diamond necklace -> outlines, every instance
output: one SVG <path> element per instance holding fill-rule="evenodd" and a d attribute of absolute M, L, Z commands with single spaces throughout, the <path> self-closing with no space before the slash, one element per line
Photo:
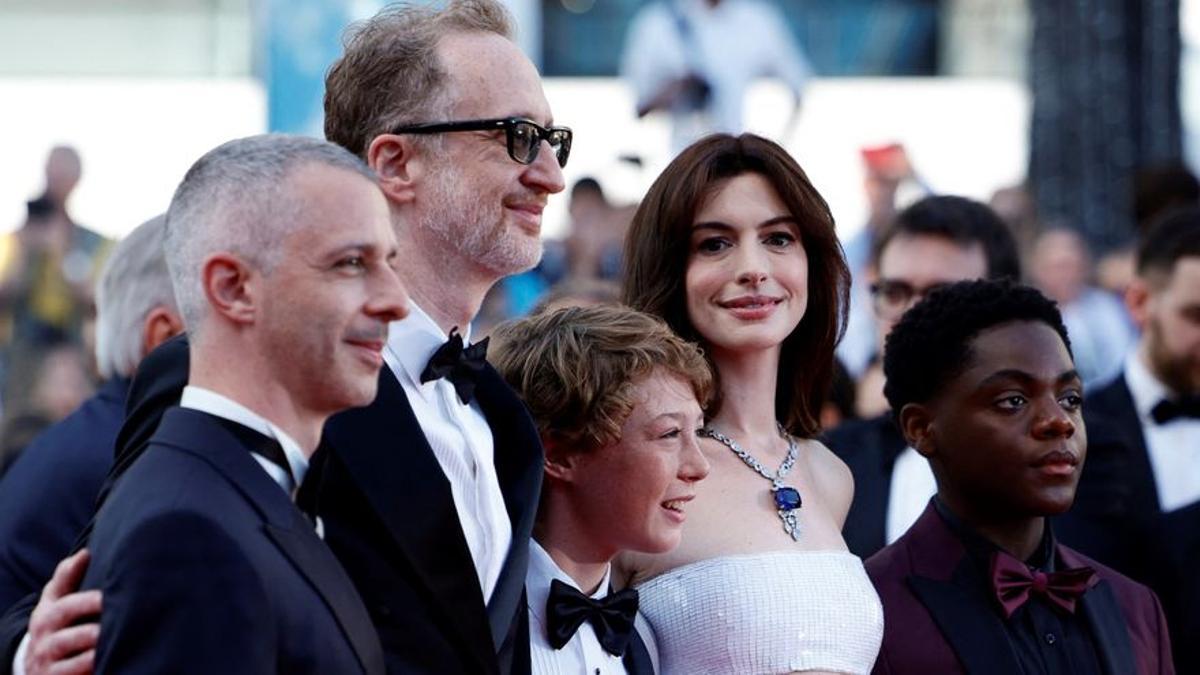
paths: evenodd
<path fill-rule="evenodd" d="M 800 539 L 800 529 L 796 512 L 802 505 L 801 495 L 796 488 L 784 484 L 783 479 L 793 466 L 798 456 L 798 447 L 794 438 L 777 422 L 779 434 L 788 441 L 788 450 L 784 459 L 779 468 L 772 474 L 756 459 L 730 438 L 710 427 L 704 427 L 700 433 L 721 443 L 727 447 L 746 464 L 752 469 L 772 483 L 771 491 L 778 514 L 782 521 L 784 531 L 796 541 Z"/>

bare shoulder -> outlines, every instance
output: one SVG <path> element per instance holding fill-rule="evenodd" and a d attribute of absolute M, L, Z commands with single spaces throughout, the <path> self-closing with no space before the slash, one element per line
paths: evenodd
<path fill-rule="evenodd" d="M 813 439 L 804 442 L 804 447 L 815 482 L 829 507 L 831 513 L 837 518 L 839 526 L 843 524 L 854 494 L 854 479 L 847 465 L 820 441 Z"/>

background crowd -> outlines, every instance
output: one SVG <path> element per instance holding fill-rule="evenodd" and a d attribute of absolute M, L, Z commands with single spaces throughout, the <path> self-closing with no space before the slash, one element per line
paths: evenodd
<path fill-rule="evenodd" d="M 801 229 L 811 273 L 830 284 L 823 290 L 810 283 L 807 310 L 833 332 L 845 320 L 829 375 L 805 375 L 822 386 L 823 407 L 779 421 L 800 438 L 818 437 L 848 469 L 853 487 L 841 490 L 837 471 L 805 463 L 822 488 L 802 485 L 830 521 L 806 514 L 815 541 L 843 539 L 850 552 L 864 560 L 900 539 L 921 517 L 940 484 L 925 455 L 898 426 L 886 376 L 888 336 L 913 306 L 954 282 L 988 279 L 1024 282 L 1056 303 L 1082 386 L 1089 455 L 1074 508 L 1054 521 L 1058 540 L 1156 590 L 1164 604 L 1179 672 L 1200 668 L 1200 616 L 1192 602 L 1200 588 L 1189 572 L 1200 560 L 1200 342 L 1196 231 L 1200 226 L 1200 183 L 1183 159 L 1179 90 L 1179 3 L 1147 3 L 1129 27 L 1146 53 L 1123 50 L 1125 78 L 1110 90 L 1074 89 L 1067 103 L 1055 98 L 1079 72 L 1046 66 L 1047 31 L 1068 31 L 1083 11 L 1036 9 L 1032 48 L 1034 118 L 1029 178 L 971 198 L 943 194 L 923 177 L 920 148 L 893 141 L 863 146 L 852 160 L 861 168 L 865 224 L 825 250 L 813 245 L 820 235 Z M 680 321 L 657 278 L 672 275 L 672 248 L 647 242 L 668 238 L 649 214 L 666 212 L 693 187 L 686 178 L 706 165 L 696 141 L 714 132 L 741 133 L 747 87 L 761 76 L 784 83 L 791 98 L 784 138 L 803 115 L 805 90 L 819 74 L 776 4 L 747 0 L 648 2 L 629 25 L 619 66 L 636 104 L 636 115 L 671 123 L 672 164 L 639 199 L 616 197 L 608 185 L 620 177 L 598 173 L 567 183 L 546 157 L 518 160 L 509 137 L 508 157 L 534 168 L 520 182 L 531 192 L 567 202 L 566 217 L 534 266 L 505 261 L 513 273 L 455 280 L 478 296 L 478 312 L 464 312 L 449 295 L 410 280 L 431 277 L 450 254 L 425 240 L 407 243 L 432 254 L 401 279 L 420 308 L 445 301 L 429 318 L 433 335 L 453 324 L 476 345 L 506 321 L 561 308 L 623 303 L 662 317 L 675 333 L 705 345 L 723 390 L 779 404 L 773 374 L 804 370 L 789 352 L 770 366 L 772 387 L 739 384 L 741 356 L 693 318 Z M 142 357 L 183 330 L 186 322 L 170 293 L 166 264 L 146 252 L 162 250 L 161 216 L 115 242 L 75 222 L 70 195 L 87 176 L 83 157 L 69 145 L 46 150 L 43 189 L 24 198 L 26 217 L 0 241 L 0 507 L 0 539 L 22 537 L 15 507 L 44 448 L 88 442 L 126 449 L 145 442 L 151 428 L 118 432 L 130 384 Z M 486 597 L 511 593 L 506 547 L 534 527 L 529 516 L 504 518 L 511 482 L 528 487 L 502 469 L 474 495 L 451 504 L 505 525 L 463 533 Z M 729 553 L 725 542 L 685 543 L 672 558 L 616 559 L 614 571 L 635 582 Z M 1094 128 L 1070 132 L 1062 115 L 1089 95 L 1120 111 L 1096 123 L 1128 152 L 1093 157 Z M 55 555 L 14 565 L 30 583 L 0 587 L 0 606 L 9 607 L 43 584 L 76 537 L 56 534 Z M 733 398 L 711 421 L 787 449 L 787 435 L 746 413 Z M 82 530 L 91 518 L 92 494 L 73 492 L 54 498 L 64 503 L 61 533 Z M 370 142 L 334 120 L 332 140 L 363 156 Z M 813 198 L 789 212 L 811 214 L 834 236 L 834 215 L 811 206 L 822 198 L 800 173 Z M 352 464 L 317 467 L 326 488 L 358 477 Z M 110 467 L 79 459 L 80 479 L 99 490 Z M 760 187 L 734 183 L 732 204 L 770 202 Z M 354 448 L 358 421 L 331 424 L 326 437 Z M 425 383 L 420 367 L 384 353 L 385 366 Z M 752 171 L 790 175 L 790 163 L 754 156 L 771 168 Z M 724 484 L 720 467 L 685 480 Z M 489 605 L 492 637 L 511 648 Z M 352 535 L 340 540 L 335 513 L 332 546 L 358 546 Z M 1153 41 L 1174 11 L 1172 40 Z M 845 269 L 823 268 L 836 250 L 844 255 Z M 837 303 L 840 274 L 848 275 L 845 306 Z M 394 639 L 410 644 L 421 638 L 382 635 L 385 653 Z M 692 373 L 695 398 L 710 385 Z M 511 83 L 517 91 L 529 84 L 520 70 Z M 874 607 L 863 607 L 857 620 L 868 624 Z M 987 161 L 964 149 L 962 163 Z M 13 564 L 0 540 L 0 566 Z M 448 384 L 443 396 L 468 400 Z M 354 95 L 354 80 L 333 96 Z M 1108 209 L 1093 220 L 1098 200 Z M 386 311 L 399 320 L 410 310 Z"/>

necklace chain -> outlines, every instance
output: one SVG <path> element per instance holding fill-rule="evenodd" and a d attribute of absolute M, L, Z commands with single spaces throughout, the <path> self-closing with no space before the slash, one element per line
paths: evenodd
<path fill-rule="evenodd" d="M 772 483 L 775 488 L 783 487 L 782 480 L 792 468 L 798 456 L 798 446 L 793 436 L 787 433 L 777 421 L 777 428 L 780 435 L 788 441 L 788 450 L 783 461 L 778 469 L 772 474 L 753 456 L 742 448 L 732 439 L 711 427 L 706 426 L 701 430 L 702 434 L 719 442 L 727 447 L 747 465 Z"/>

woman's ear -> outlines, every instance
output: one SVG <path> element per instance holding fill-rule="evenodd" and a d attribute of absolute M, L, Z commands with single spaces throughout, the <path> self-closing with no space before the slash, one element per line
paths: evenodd
<path fill-rule="evenodd" d="M 910 445 L 921 455 L 928 458 L 935 454 L 936 446 L 931 412 L 926 405 L 917 403 L 908 403 L 903 406 L 899 416 L 898 423 L 902 434 Z"/>
<path fill-rule="evenodd" d="M 410 135 L 381 134 L 373 139 L 367 151 L 366 161 L 375 172 L 378 178 L 378 184 L 390 202 L 401 203 L 411 202 L 415 196 L 415 185 L 425 172 L 425 163 Z"/>

